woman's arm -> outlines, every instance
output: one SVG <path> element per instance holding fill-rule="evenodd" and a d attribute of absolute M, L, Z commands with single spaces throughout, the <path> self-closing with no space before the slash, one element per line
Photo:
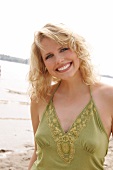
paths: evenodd
<path fill-rule="evenodd" d="M 35 103 L 37 102 L 31 101 L 30 107 L 31 117 L 32 124 L 34 135 L 34 140 L 35 142 L 35 134 L 39 124 L 39 119 L 38 108 L 39 104 Z M 28 170 L 30 170 L 33 164 L 36 160 L 37 158 L 36 151 L 37 149 L 36 142 L 33 143 L 35 143 L 35 148 L 32 156 L 29 163 Z"/>
<path fill-rule="evenodd" d="M 36 155 L 36 150 L 34 150 L 33 154 L 30 160 L 29 167 L 28 165 L 28 170 L 30 170 L 33 164 L 36 160 L 37 156 Z"/>

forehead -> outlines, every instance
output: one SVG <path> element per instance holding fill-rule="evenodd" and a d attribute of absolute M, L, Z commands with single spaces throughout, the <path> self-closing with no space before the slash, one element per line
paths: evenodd
<path fill-rule="evenodd" d="M 56 41 L 49 38 L 43 38 L 41 42 L 42 49 L 40 50 L 42 54 L 43 54 L 54 51 L 55 50 L 61 47 L 61 45 L 56 42 Z"/>
<path fill-rule="evenodd" d="M 62 46 L 55 41 L 55 40 L 48 38 L 43 38 L 41 42 L 42 47 L 44 48 L 48 48 L 52 46 Z"/>

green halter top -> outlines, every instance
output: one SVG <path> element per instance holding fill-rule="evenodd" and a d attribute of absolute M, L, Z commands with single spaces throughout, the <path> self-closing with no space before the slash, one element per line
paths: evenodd
<path fill-rule="evenodd" d="M 78 116 L 72 125 L 68 132 L 64 132 L 62 128 L 56 113 L 55 108 L 53 104 L 53 100 L 51 99 L 46 108 L 43 114 L 42 118 L 35 135 L 35 138 L 37 146 L 37 159 L 34 163 L 31 169 L 32 170 L 103 170 L 104 159 L 107 153 L 108 149 L 109 139 L 98 113 L 90 91 L 91 98 L 87 105 L 86 106 Z"/>

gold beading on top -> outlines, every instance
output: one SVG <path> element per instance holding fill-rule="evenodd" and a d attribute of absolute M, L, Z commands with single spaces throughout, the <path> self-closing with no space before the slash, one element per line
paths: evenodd
<path fill-rule="evenodd" d="M 77 118 L 70 129 L 67 133 L 63 132 L 63 131 L 61 127 L 56 114 L 55 113 L 55 109 L 53 105 L 52 101 L 51 101 L 47 110 L 46 111 L 47 118 L 49 127 L 50 127 L 52 135 L 53 138 L 56 143 L 58 155 L 67 163 L 69 163 L 73 160 L 75 152 L 75 148 L 74 145 L 75 141 L 80 134 L 80 133 L 84 127 L 85 128 L 93 113 L 92 108 L 92 106 L 93 104 L 91 100 L 87 106 L 87 109 L 84 109 L 81 113 Z"/>

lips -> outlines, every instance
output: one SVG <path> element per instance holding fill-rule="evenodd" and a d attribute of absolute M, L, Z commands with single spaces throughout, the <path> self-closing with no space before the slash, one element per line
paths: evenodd
<path fill-rule="evenodd" d="M 71 61 L 70 63 L 68 63 L 56 69 L 56 71 L 62 72 L 67 71 L 70 67 L 72 63 Z"/>

